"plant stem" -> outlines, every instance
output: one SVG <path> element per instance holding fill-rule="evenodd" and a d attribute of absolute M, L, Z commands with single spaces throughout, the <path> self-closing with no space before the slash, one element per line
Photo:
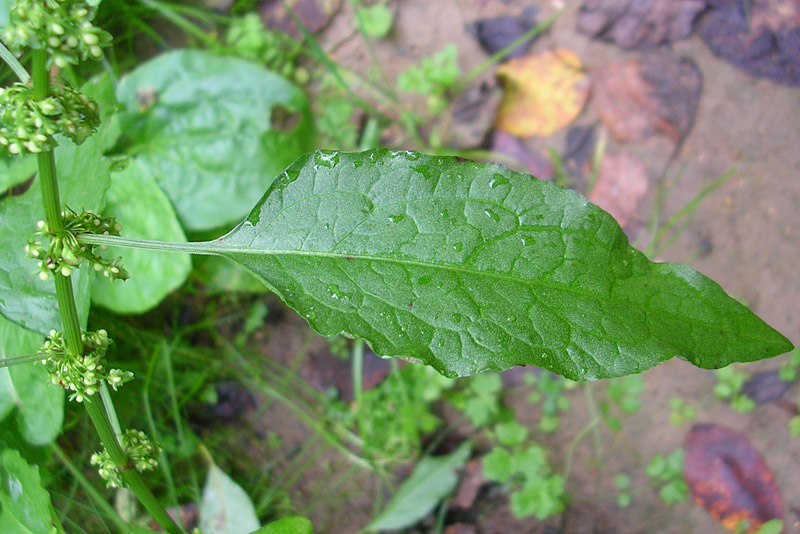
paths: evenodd
<path fill-rule="evenodd" d="M 130 468 L 127 456 L 120 446 L 102 404 L 88 397 L 84 403 L 87 411 L 103 444 L 114 462 L 122 470 L 122 478 L 157 522 L 170 534 L 183 534 L 183 530 L 172 520 L 135 471 Z M 74 357 L 81 357 L 84 353 L 80 322 L 73 293 L 71 278 L 62 276 L 60 272 L 53 272 L 58 305 L 63 325 L 67 352 Z M 64 229 L 58 188 L 54 152 L 50 150 L 37 154 L 38 176 L 42 190 L 43 207 L 50 232 L 58 233 Z M 49 95 L 50 82 L 47 67 L 47 53 L 43 50 L 34 50 L 32 55 L 33 85 L 34 100 L 42 100 Z"/>
<path fill-rule="evenodd" d="M 186 253 L 198 255 L 217 255 L 218 253 L 213 250 L 213 242 L 170 242 L 146 240 L 134 239 L 108 235 L 86 234 L 82 234 L 78 237 L 78 241 L 83 244 L 88 244 L 114 246 L 137 249 L 182 253 Z"/>

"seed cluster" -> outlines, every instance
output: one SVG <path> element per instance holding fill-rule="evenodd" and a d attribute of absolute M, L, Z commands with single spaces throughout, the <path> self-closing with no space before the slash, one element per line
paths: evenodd
<path fill-rule="evenodd" d="M 101 381 L 105 380 L 108 385 L 116 391 L 119 387 L 133 378 L 133 373 L 116 369 L 106 370 L 105 363 L 105 355 L 111 341 L 108 337 L 107 332 L 102 329 L 96 332 L 82 332 L 82 340 L 84 347 L 83 354 L 79 356 L 71 356 L 66 349 L 63 332 L 52 330 L 42 348 L 42 352 L 49 356 L 42 361 L 50 376 L 51 382 L 72 392 L 69 398 L 80 403 L 86 398 L 95 394 L 101 386 Z"/>
<path fill-rule="evenodd" d="M 93 25 L 92 21 L 96 13 L 98 1 L 90 2 L 83 0 L 17 0 L 10 12 L 10 23 L 2 33 L 2 39 L 12 50 L 19 52 L 25 48 L 45 49 L 57 67 L 64 68 L 69 64 L 76 64 L 89 58 L 99 59 L 103 56 L 102 48 L 111 43 L 112 38 L 109 33 Z"/>
<path fill-rule="evenodd" d="M 58 273 L 64 276 L 68 276 L 85 261 L 97 272 L 113 280 L 127 280 L 130 274 L 121 266 L 121 258 L 110 260 L 103 258 L 97 253 L 97 249 L 106 250 L 105 246 L 82 244 L 78 242 L 77 237 L 82 234 L 94 234 L 119 236 L 122 226 L 112 217 L 99 216 L 89 209 L 79 214 L 71 211 L 62 212 L 65 229 L 59 233 L 51 232 L 45 220 L 37 222 L 38 231 L 29 238 L 25 250 L 28 256 L 38 260 L 39 278 L 44 281 L 48 280 L 53 273 Z M 46 249 L 43 242 L 45 238 L 50 240 Z"/>
<path fill-rule="evenodd" d="M 122 435 L 121 444 L 127 455 L 129 462 L 137 471 L 142 472 L 154 469 L 159 464 L 156 458 L 160 453 L 160 448 L 152 443 L 143 431 L 129 429 Z M 120 468 L 112 460 L 106 449 L 101 451 L 93 454 L 90 461 L 92 465 L 97 466 L 99 474 L 106 482 L 109 488 L 122 487 Z"/>
<path fill-rule="evenodd" d="M 0 88 L 0 144 L 11 154 L 18 154 L 22 152 L 37 153 L 58 146 L 53 136 L 60 133 L 80 144 L 95 132 L 100 123 L 99 108 L 96 102 L 81 93 L 66 85 L 53 85 L 50 96 L 40 101 L 34 101 L 32 87 L 21 83 L 17 83 L 7 88 Z"/>

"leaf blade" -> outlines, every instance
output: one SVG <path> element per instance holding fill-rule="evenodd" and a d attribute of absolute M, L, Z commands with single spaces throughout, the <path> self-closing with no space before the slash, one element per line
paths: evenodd
<path fill-rule="evenodd" d="M 200 525 L 201 531 L 216 534 L 248 534 L 257 530 L 260 526 L 253 505 L 245 491 L 217 466 L 213 462 L 209 462 L 209 470 L 204 488 L 200 512 Z"/>
<path fill-rule="evenodd" d="M 208 244 L 208 250 L 229 257 L 256 274 L 323 335 L 346 334 L 367 340 L 378 355 L 416 358 L 453 377 L 489 370 L 504 370 L 516 365 L 537 365 L 577 381 L 638 373 L 677 354 L 702 367 L 719 367 L 735 361 L 751 361 L 791 350 L 791 343 L 723 291 L 719 285 L 686 266 L 652 263 L 632 247 L 614 219 L 579 194 L 496 165 L 475 164 L 451 158 L 381 150 L 357 153 L 318 152 L 302 157 L 276 180 L 245 221 L 226 236 Z"/>

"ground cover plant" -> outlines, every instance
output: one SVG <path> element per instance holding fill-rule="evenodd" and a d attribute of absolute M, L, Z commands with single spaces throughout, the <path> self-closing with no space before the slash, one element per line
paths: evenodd
<path fill-rule="evenodd" d="M 486 477 L 507 487 L 515 513 L 545 518 L 564 508 L 564 476 L 553 472 L 543 449 L 501 404 L 499 375 L 480 373 L 534 365 L 576 382 L 634 375 L 677 355 L 706 370 L 788 353 L 793 345 L 707 277 L 684 265 L 652 262 L 632 246 L 613 217 L 574 192 L 494 164 L 475 163 L 451 156 L 379 149 L 350 152 L 313 149 L 310 105 L 303 92 L 285 78 L 246 61 L 207 50 L 177 50 L 157 57 L 128 72 L 116 85 L 108 71 L 78 86 L 76 64 L 101 57 L 112 36 L 92 23 L 98 1 L 16 1 L 2 33 L 3 56 L 20 82 L 7 85 L 0 96 L 0 143 L 10 155 L 7 189 L 26 181 L 35 160 L 37 176 L 29 188 L 9 192 L 0 202 L 0 325 L 3 331 L 3 414 L 15 414 L 3 439 L 0 525 L 12 532 L 65 532 L 35 465 L 43 460 L 25 444 L 48 445 L 62 430 L 64 393 L 86 410 L 103 448 L 87 459 L 109 487 L 127 487 L 164 531 L 183 532 L 148 486 L 150 474 L 164 467 L 161 446 L 179 450 L 186 437 L 151 439 L 143 430 L 123 427 L 116 412 L 134 374 L 150 378 L 154 368 L 134 373 L 106 360 L 126 339 L 111 340 L 108 329 L 87 330 L 90 302 L 118 313 L 138 313 L 152 308 L 185 279 L 191 269 L 188 254 L 221 257 L 245 268 L 323 335 L 342 335 L 367 342 L 376 354 L 420 361 L 448 378 L 475 375 L 465 390 L 452 391 L 429 376 L 410 376 L 396 387 L 425 387 L 429 402 L 446 396 L 477 427 L 491 428 L 492 444 L 483 459 Z M 368 529 L 397 529 L 425 516 L 456 486 L 456 471 L 470 456 L 466 445 L 447 456 L 423 459 Z M 295 516 L 260 526 L 255 505 L 206 453 L 209 469 L 200 509 L 201 532 L 216 532 L 221 517 L 231 532 L 311 532 L 309 520 Z M 545 373 L 535 380 L 543 432 L 553 432 L 569 403 L 563 392 L 569 383 Z M 635 377 L 611 386 L 597 416 L 613 429 L 626 413 L 636 412 L 642 387 Z M 648 469 L 666 502 L 685 498 L 677 453 L 653 459 Z M 355 413 L 371 454 L 409 455 L 407 443 L 381 441 L 366 414 Z M 276 44 L 243 25 L 231 27 L 230 44 L 260 56 Z M 456 85 L 457 70 L 445 69 L 446 80 L 430 80 L 428 107 L 439 111 Z M 454 65 L 452 48 L 406 76 L 400 87 L 410 89 L 435 74 L 436 63 Z M 149 528 L 106 508 L 103 515 L 120 531 L 149 532 Z M 723 372 L 718 394 L 736 402 L 742 385 L 733 372 Z M 269 312 L 254 305 L 243 332 L 253 331 Z M 390 22 L 372 20 L 368 34 L 381 37 Z M 252 188 L 261 184 L 266 192 L 253 208 Z M 353 395 L 358 408 L 370 399 L 356 387 Z M 87 493 L 95 492 L 78 468 L 76 478 Z M 627 481 L 619 477 L 620 503 L 626 503 Z M 298 81 L 290 62 L 275 62 Z M 208 263 L 210 270 L 230 269 L 230 263 Z M 237 225 L 224 235 L 208 235 L 229 224 Z M 143 279 L 141 285 L 126 285 L 128 276 Z M 363 341 L 355 342 L 353 353 L 363 352 Z"/>

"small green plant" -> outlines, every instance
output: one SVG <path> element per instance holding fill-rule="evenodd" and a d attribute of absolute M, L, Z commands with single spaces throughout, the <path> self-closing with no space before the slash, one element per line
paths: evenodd
<path fill-rule="evenodd" d="M 465 381 L 466 387 L 453 392 L 447 397 L 453 406 L 462 411 L 476 428 L 481 428 L 498 419 L 505 409 L 503 405 L 501 396 L 502 388 L 502 378 L 497 373 L 485 373 L 474 376 Z"/>
<path fill-rule="evenodd" d="M 739 412 L 745 412 L 752 411 L 755 407 L 755 402 L 749 397 L 742 393 L 742 389 L 747 379 L 747 375 L 733 366 L 715 370 L 716 376 L 718 381 L 714 388 L 714 392 L 717 398 L 721 400 L 727 400 L 734 409 Z"/>
<path fill-rule="evenodd" d="M 780 365 L 779 375 L 780 379 L 786 382 L 792 382 L 797 378 L 798 372 L 800 369 L 800 349 L 796 348 L 789 353 L 789 358 Z"/>
<path fill-rule="evenodd" d="M 641 401 L 640 396 L 644 390 L 644 383 L 640 375 L 634 375 L 609 382 L 607 390 L 608 401 L 600 402 L 600 408 L 606 423 L 613 431 L 618 431 L 622 429 L 621 417 L 630 415 L 637 412 L 641 406 Z"/>
<path fill-rule="evenodd" d="M 619 508 L 626 508 L 632 503 L 632 496 L 630 491 L 631 485 L 631 479 L 626 473 L 619 473 L 614 476 L 614 485 L 617 490 L 617 504 Z"/>
<path fill-rule="evenodd" d="M 674 397 L 669 400 L 670 414 L 670 421 L 673 426 L 680 426 L 688 422 L 695 420 L 697 416 L 697 411 L 695 407 L 688 403 L 683 399 L 679 397 Z"/>
<path fill-rule="evenodd" d="M 454 44 L 450 44 L 432 56 L 422 60 L 419 66 L 413 66 L 400 75 L 397 81 L 397 86 L 401 91 L 419 93 L 427 96 L 427 102 L 429 110 L 433 115 L 446 108 L 448 94 L 456 85 L 461 74 L 457 61 L 458 57 L 458 47 Z"/>
<path fill-rule="evenodd" d="M 356 14 L 359 26 L 366 35 L 379 39 L 387 36 L 391 31 L 394 21 L 394 16 L 384 0 L 370 5 L 363 5 L 365 0 L 354 0 L 356 7 Z"/>
<path fill-rule="evenodd" d="M 658 489 L 659 496 L 663 502 L 670 505 L 684 502 L 688 496 L 688 486 L 683 477 L 683 449 L 679 448 L 667 455 L 659 453 L 653 456 L 650 462 L 646 467 L 645 472 L 652 480 L 653 485 Z"/>
<path fill-rule="evenodd" d="M 512 420 L 508 422 L 496 424 L 493 433 L 497 443 L 483 458 L 483 474 L 489 480 L 504 484 L 510 490 L 510 503 L 512 512 L 518 517 L 534 516 L 541 520 L 558 513 L 563 510 L 568 498 L 565 489 L 563 476 L 553 474 L 544 448 L 539 445 L 528 443 L 528 430 L 516 421 Z"/>
<path fill-rule="evenodd" d="M 565 391 L 573 389 L 577 383 L 549 373 L 542 373 L 538 376 L 532 373 L 525 376 L 525 383 L 536 388 L 528 397 L 528 401 L 534 404 L 541 404 L 541 416 L 538 422 L 539 429 L 546 433 L 553 433 L 558 427 L 560 422 L 559 414 L 570 409 L 571 403 L 568 397 L 564 395 Z"/>

